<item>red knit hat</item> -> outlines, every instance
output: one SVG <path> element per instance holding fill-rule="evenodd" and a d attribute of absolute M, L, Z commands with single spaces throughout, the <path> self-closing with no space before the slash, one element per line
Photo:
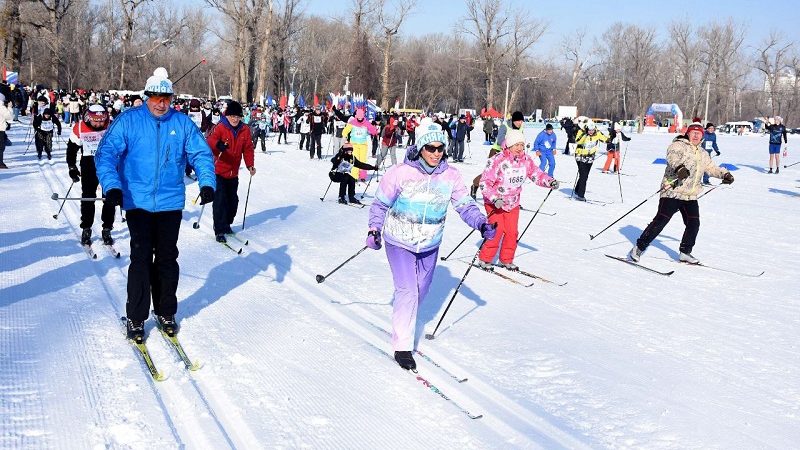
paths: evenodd
<path fill-rule="evenodd" d="M 686 133 L 687 135 L 692 131 L 698 131 L 702 133 L 705 131 L 700 119 L 696 117 L 693 119 L 693 123 L 688 126 Z"/>

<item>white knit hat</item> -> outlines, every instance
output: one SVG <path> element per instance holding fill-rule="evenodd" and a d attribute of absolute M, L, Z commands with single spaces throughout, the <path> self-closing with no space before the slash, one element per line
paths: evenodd
<path fill-rule="evenodd" d="M 154 72 L 152 76 L 148 78 L 144 90 L 144 95 L 153 94 L 166 94 L 171 95 L 174 93 L 172 83 L 168 78 L 168 73 L 166 69 L 162 67 L 158 67 Z"/>
<path fill-rule="evenodd" d="M 416 142 L 416 146 L 420 148 L 432 142 L 439 142 L 443 144 L 446 142 L 446 136 L 442 128 L 439 124 L 435 123 L 429 118 L 424 118 L 415 129 Z"/>
<path fill-rule="evenodd" d="M 524 135 L 522 131 L 517 129 L 508 129 L 505 136 L 504 147 L 508 148 L 518 143 L 525 143 Z"/>

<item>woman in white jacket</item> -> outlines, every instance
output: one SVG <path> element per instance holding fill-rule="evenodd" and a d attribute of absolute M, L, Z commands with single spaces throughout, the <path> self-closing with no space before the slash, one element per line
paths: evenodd
<path fill-rule="evenodd" d="M 13 116 L 6 104 L 6 99 L 4 95 L 0 93 L 0 169 L 8 169 L 4 162 L 3 157 L 6 145 L 6 132 L 9 127 L 9 123 L 13 120 Z"/>

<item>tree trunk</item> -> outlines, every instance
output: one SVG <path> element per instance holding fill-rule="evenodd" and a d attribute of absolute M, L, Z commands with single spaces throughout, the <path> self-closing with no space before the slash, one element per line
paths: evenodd
<path fill-rule="evenodd" d="M 59 58 L 60 42 L 59 25 L 57 13 L 57 8 L 54 8 L 50 13 L 50 30 L 51 36 L 50 36 L 52 48 L 50 48 L 50 72 L 48 81 L 52 89 L 56 89 L 58 85 L 60 73 L 59 72 Z"/>
<path fill-rule="evenodd" d="M 389 108 L 389 79 L 390 60 L 392 41 L 392 35 L 387 33 L 385 46 L 383 49 L 383 57 L 384 55 L 382 78 L 382 91 L 381 108 L 387 112 Z"/>
<path fill-rule="evenodd" d="M 258 72 L 258 80 L 255 94 L 257 98 L 263 95 L 266 101 L 266 93 L 267 75 L 269 56 L 269 49 L 271 45 L 272 19 L 273 19 L 273 0 L 268 0 L 268 14 L 266 20 L 266 28 L 261 45 Z"/>

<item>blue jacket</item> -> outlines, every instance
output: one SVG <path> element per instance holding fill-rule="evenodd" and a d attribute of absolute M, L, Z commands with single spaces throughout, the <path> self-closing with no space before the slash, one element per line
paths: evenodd
<path fill-rule="evenodd" d="M 555 148 L 557 139 L 555 132 L 549 135 L 546 132 L 546 130 L 542 130 L 537 136 L 534 142 L 534 146 L 533 147 L 534 151 L 539 151 L 546 155 L 551 153 Z"/>
<path fill-rule="evenodd" d="M 702 145 L 703 149 L 707 151 L 709 154 L 713 151 L 717 152 L 719 151 L 716 140 L 716 133 L 708 133 L 707 130 L 704 134 L 704 141 Z"/>
<path fill-rule="evenodd" d="M 151 212 L 183 210 L 185 203 L 184 173 L 187 159 L 197 174 L 200 186 L 216 187 L 212 153 L 198 127 L 185 115 L 170 109 L 161 118 L 152 115 L 145 104 L 125 111 L 114 120 L 102 138 L 94 157 L 97 175 L 104 193 L 115 188 L 123 190 L 123 209 L 142 209 Z"/>

